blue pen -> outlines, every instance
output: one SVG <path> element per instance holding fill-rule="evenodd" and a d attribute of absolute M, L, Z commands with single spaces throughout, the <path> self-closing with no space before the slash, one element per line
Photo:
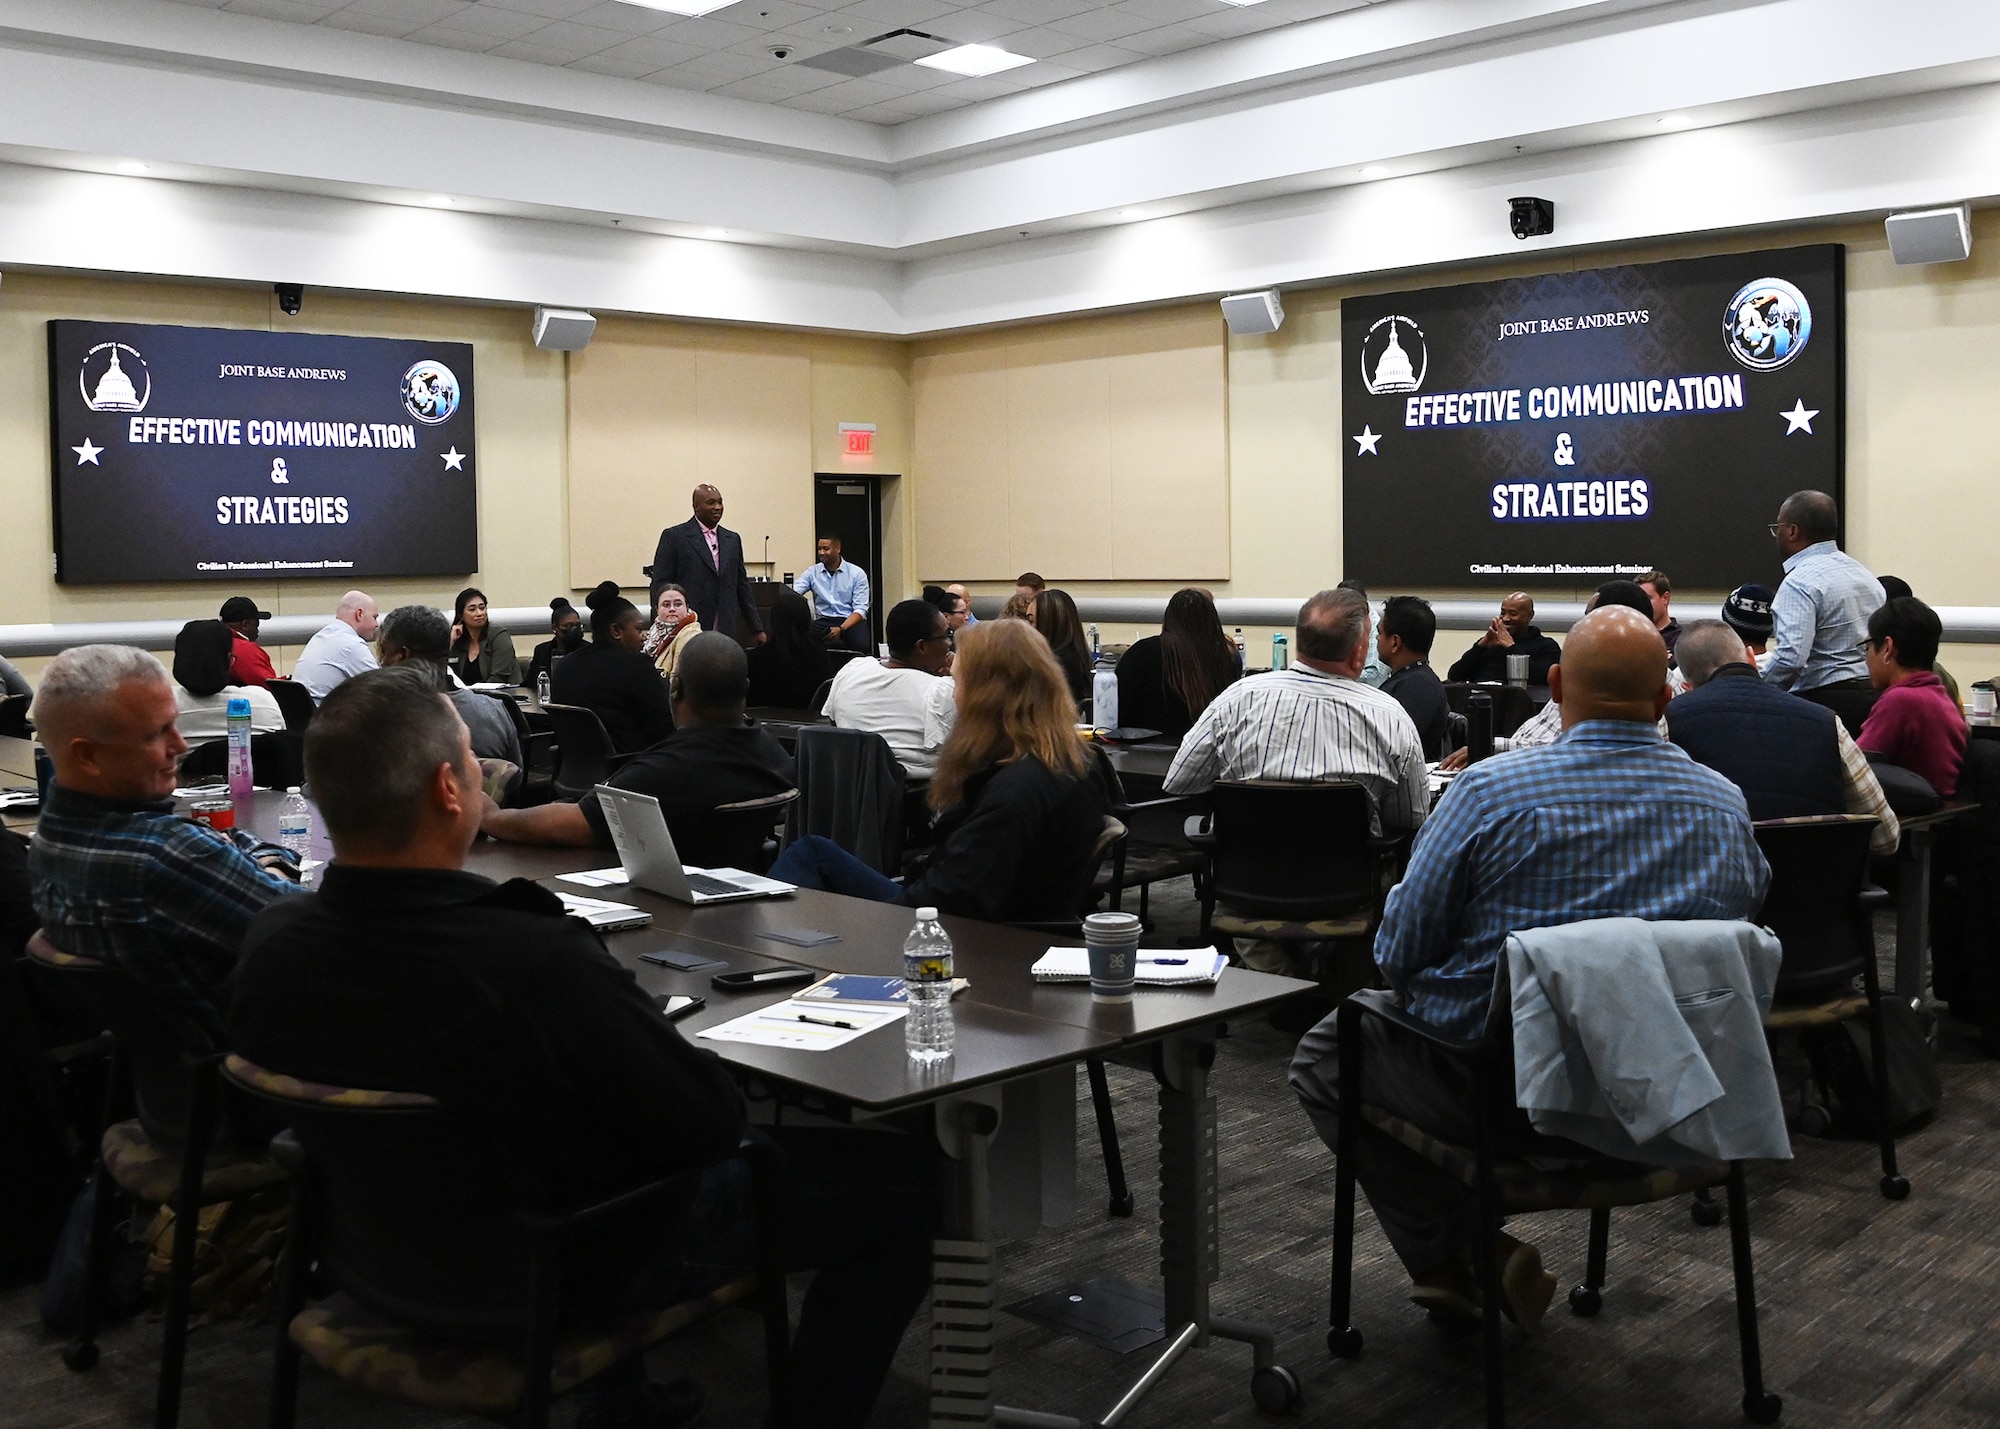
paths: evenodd
<path fill-rule="evenodd" d="M 1142 963 L 1158 965 L 1187 965 L 1188 959 L 1184 957 L 1167 957 L 1163 958 L 1147 958 L 1139 959 Z"/>

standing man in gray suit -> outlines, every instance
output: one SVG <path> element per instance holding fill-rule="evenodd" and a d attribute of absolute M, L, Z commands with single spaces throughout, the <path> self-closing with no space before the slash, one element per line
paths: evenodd
<path fill-rule="evenodd" d="M 702 483 L 692 493 L 693 517 L 687 523 L 662 530 L 650 573 L 651 583 L 648 616 L 656 609 L 660 588 L 669 583 L 681 585 L 703 628 L 742 639 L 742 632 L 749 632 L 751 644 L 762 645 L 766 638 L 745 571 L 741 536 L 719 525 L 724 509 L 723 496 L 715 486 Z"/>

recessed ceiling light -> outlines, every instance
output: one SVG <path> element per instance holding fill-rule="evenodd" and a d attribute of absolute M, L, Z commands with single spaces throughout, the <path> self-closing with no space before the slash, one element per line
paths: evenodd
<path fill-rule="evenodd" d="M 725 7 L 736 0 L 622 0 L 622 2 L 644 8 L 685 16 L 702 16 Z"/>
<path fill-rule="evenodd" d="M 1379 165 L 1364 166 L 1360 171 L 1360 177 L 1367 179 L 1377 179 L 1389 176 L 1389 171 L 1386 167 Z"/>
<path fill-rule="evenodd" d="M 982 44 L 966 44 L 915 60 L 916 64 L 964 76 L 981 77 L 1033 63 L 1033 57 L 1014 54 L 994 46 Z"/>
<path fill-rule="evenodd" d="M 150 169 L 146 164 L 136 161 L 124 161 L 117 164 L 116 168 L 119 173 L 131 175 L 143 175 L 149 173 Z"/>

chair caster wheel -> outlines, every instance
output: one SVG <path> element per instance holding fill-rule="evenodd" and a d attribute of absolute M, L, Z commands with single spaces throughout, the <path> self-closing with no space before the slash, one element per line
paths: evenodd
<path fill-rule="evenodd" d="M 1691 1219 L 1698 1227 L 1713 1227 L 1719 1225 L 1723 1218 L 1723 1207 L 1713 1200 L 1696 1200 L 1691 1204 L 1690 1211 Z"/>
<path fill-rule="evenodd" d="M 1338 1358 L 1350 1358 L 1358 1356 L 1362 1349 L 1364 1341 L 1362 1333 L 1355 1326 L 1333 1327 L 1327 1334 L 1327 1346 L 1330 1354 Z"/>
<path fill-rule="evenodd" d="M 1295 1414 L 1303 1404 L 1302 1388 L 1296 1375 L 1285 1366 L 1274 1365 L 1255 1371 L 1251 1384 L 1252 1396 L 1259 1410 L 1268 1414 Z"/>
<path fill-rule="evenodd" d="M 1602 1300 L 1600 1291 L 1596 1288 L 1580 1283 L 1572 1288 L 1568 1297 L 1571 1310 L 1577 1316 L 1586 1318 L 1594 1316 L 1601 1310 Z"/>
<path fill-rule="evenodd" d="M 1745 1415 L 1753 1422 L 1766 1425 L 1775 1423 L 1782 1413 L 1782 1399 L 1777 1395 L 1767 1390 L 1756 1394 L 1745 1394 L 1742 1404 Z"/>
<path fill-rule="evenodd" d="M 66 1345 L 61 1352 L 61 1358 L 66 1367 L 74 1372 L 85 1372 L 95 1367 L 99 1359 L 99 1350 L 95 1341 L 81 1341 Z"/>
<path fill-rule="evenodd" d="M 1831 1134 L 1832 1122 L 1830 1112 L 1826 1107 L 1816 1104 L 1808 1104 L 1802 1108 L 1797 1121 L 1798 1130 L 1802 1134 L 1818 1138 L 1825 1137 Z"/>
<path fill-rule="evenodd" d="M 1117 1218 L 1128 1218 L 1133 1215 L 1135 1204 L 1134 1196 L 1128 1191 L 1124 1196 L 1110 1198 L 1107 1207 L 1107 1215 Z"/>
<path fill-rule="evenodd" d="M 1901 1174 L 1884 1175 L 1879 1183 L 1882 1196 L 1892 1201 L 1900 1201 L 1907 1198 L 1911 1188 L 1909 1180 Z"/>

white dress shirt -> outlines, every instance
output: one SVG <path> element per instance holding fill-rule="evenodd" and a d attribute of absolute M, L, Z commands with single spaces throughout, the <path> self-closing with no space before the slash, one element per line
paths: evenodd
<path fill-rule="evenodd" d="M 834 677 L 823 711 L 838 727 L 869 731 L 882 735 L 909 777 L 927 779 L 934 773 L 939 751 L 952 730 L 956 712 L 953 680 L 907 667 L 892 668 L 875 658 L 849 659 Z"/>
<path fill-rule="evenodd" d="M 1257 675 L 1236 682 L 1216 697 L 1185 737 L 1165 779 L 1164 791 L 1172 796 L 1204 791 L 1220 780 L 1271 779 L 1298 782 L 1353 780 L 1369 790 L 1379 831 L 1403 832 L 1421 825 L 1428 807 L 1427 779 L 1420 737 L 1408 714 L 1394 697 L 1352 678 L 1326 674 L 1302 664 L 1286 670 Z"/>
<path fill-rule="evenodd" d="M 307 644 L 294 668 L 292 677 L 307 688 L 317 705 L 340 683 L 349 677 L 377 668 L 378 663 L 372 647 L 346 622 L 335 618 L 315 634 Z"/>

